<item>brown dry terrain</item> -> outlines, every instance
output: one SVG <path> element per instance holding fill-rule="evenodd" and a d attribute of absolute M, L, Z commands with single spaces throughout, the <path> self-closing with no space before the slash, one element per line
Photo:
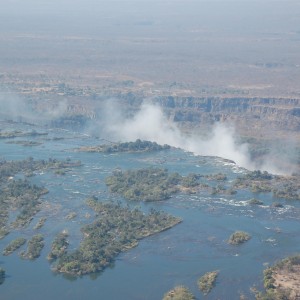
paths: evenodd
<path fill-rule="evenodd" d="M 277 268 L 275 272 L 273 274 L 273 278 L 275 279 L 275 283 L 274 284 L 277 288 L 290 290 L 291 291 L 290 298 L 292 300 L 299 300 L 300 298 L 300 267 L 298 264 L 297 266 L 293 266 L 292 270 L 288 270 L 284 268 L 283 269 Z"/>
<path fill-rule="evenodd" d="M 98 6 L 91 0 L 86 1 L 83 6 L 79 1 L 61 0 L 58 5 L 54 2 L 45 4 L 32 0 L 18 6 L 14 5 L 14 1 L 4 0 L 3 7 L 0 13 L 0 73 L 10 78 L 12 84 L 24 83 L 24 93 L 28 84 L 31 90 L 36 83 L 38 90 L 41 83 L 52 84 L 64 83 L 76 87 L 89 87 L 101 89 L 142 91 L 146 96 L 159 95 L 186 96 L 231 96 L 300 98 L 300 57 L 299 50 L 300 38 L 299 23 L 300 13 L 298 1 L 271 1 L 245 0 L 241 2 L 235 1 L 199 1 L 195 0 L 157 1 L 130 0 L 118 1 L 102 1 Z"/>

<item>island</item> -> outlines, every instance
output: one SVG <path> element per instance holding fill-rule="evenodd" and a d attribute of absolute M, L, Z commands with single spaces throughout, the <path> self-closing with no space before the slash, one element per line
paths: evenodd
<path fill-rule="evenodd" d="M 37 230 L 43 227 L 47 219 L 46 217 L 41 217 L 37 223 L 34 227 L 35 230 Z"/>
<path fill-rule="evenodd" d="M 238 245 L 243 243 L 251 239 L 251 237 L 248 233 L 241 231 L 235 231 L 230 237 L 228 241 L 228 244 L 234 245 Z"/>
<path fill-rule="evenodd" d="M 77 214 L 76 212 L 71 212 L 67 215 L 66 215 L 65 219 L 70 220 L 74 220 L 72 219 L 76 218 Z"/>
<path fill-rule="evenodd" d="M 22 173 L 27 174 L 25 173 L 38 172 L 45 171 L 50 169 L 54 170 L 61 169 L 66 169 L 71 168 L 78 167 L 82 165 L 80 161 L 72 161 L 68 158 L 62 161 L 52 158 L 47 159 L 49 160 L 35 160 L 31 157 L 23 160 L 9 161 L 2 159 L 0 161 L 0 183 L 4 183 L 11 179 L 17 174 Z"/>
<path fill-rule="evenodd" d="M 28 243 L 27 247 L 27 251 L 22 251 L 20 254 L 21 258 L 30 260 L 34 260 L 39 257 L 44 246 L 44 239 L 43 235 L 39 234 L 35 235 L 34 235 Z"/>
<path fill-rule="evenodd" d="M 215 285 L 217 277 L 219 273 L 219 271 L 211 271 L 213 272 L 208 272 L 203 275 L 203 276 L 199 278 L 198 282 L 198 286 L 201 291 L 202 291 L 204 295 L 207 295 L 212 289 Z"/>
<path fill-rule="evenodd" d="M 5 257 L 6 256 L 11 254 L 18 249 L 23 245 L 26 243 L 26 239 L 21 237 L 10 242 L 4 249 L 2 253 Z"/>
<path fill-rule="evenodd" d="M 255 198 L 253 198 L 249 200 L 248 203 L 248 204 L 253 205 L 263 205 L 263 202 Z"/>
<path fill-rule="evenodd" d="M 98 201 L 95 196 L 87 200 L 87 204 L 96 212 L 96 219 L 92 224 L 86 225 L 81 228 L 83 239 L 77 249 L 73 251 L 65 251 L 66 242 L 63 236 L 59 237 L 53 244 L 58 245 L 56 253 L 52 253 L 49 257 L 52 259 L 58 258 L 54 263 L 52 267 L 53 271 L 66 274 L 73 276 L 78 276 L 98 272 L 103 270 L 114 262 L 117 255 L 134 247 L 136 247 L 141 239 L 168 229 L 181 222 L 181 219 L 153 209 L 147 214 L 136 208 L 132 210 L 128 206 L 124 207 L 119 203 Z"/>
<path fill-rule="evenodd" d="M 169 174 L 166 169 L 156 168 L 147 168 L 143 169 L 133 170 L 124 171 L 115 171 L 112 176 L 106 178 L 106 184 L 109 188 L 112 193 L 116 193 L 121 195 L 128 200 L 157 201 L 168 199 L 173 194 L 179 191 L 178 185 L 182 178 L 178 173 Z"/>
<path fill-rule="evenodd" d="M 213 194 L 221 193 L 226 194 L 233 194 L 236 192 L 232 188 L 227 189 L 221 185 L 211 186 L 206 183 L 209 181 L 213 181 L 218 182 L 227 180 L 227 175 L 220 173 L 207 175 L 191 173 L 185 176 L 183 176 L 176 172 L 169 173 L 167 169 L 154 167 L 140 169 L 123 171 L 119 169 L 115 170 L 112 175 L 106 178 L 106 184 L 109 188 L 110 192 L 119 194 L 128 200 L 141 201 L 157 201 L 169 199 L 174 194 L 181 192 L 193 194 L 202 191 L 207 191 Z"/>
<path fill-rule="evenodd" d="M 65 254 L 69 245 L 68 238 L 68 234 L 65 230 L 57 235 L 52 243 L 51 250 L 47 257 L 47 259 L 51 261 L 61 257 L 64 253 Z"/>
<path fill-rule="evenodd" d="M 49 134 L 47 133 L 41 133 L 34 130 L 33 130 L 29 132 L 25 132 L 17 130 L 9 131 L 1 131 L 0 129 L 0 139 L 10 139 L 20 137 L 31 137 L 44 136 Z"/>
<path fill-rule="evenodd" d="M 30 147 L 42 145 L 42 143 L 41 142 L 33 141 L 20 140 L 16 141 L 10 141 L 5 143 L 10 144 L 14 144 L 21 145 L 25 147 Z"/>
<path fill-rule="evenodd" d="M 192 300 L 196 299 L 193 294 L 189 291 L 189 289 L 184 286 L 176 286 L 176 287 L 165 294 L 162 300 Z"/>
<path fill-rule="evenodd" d="M 0 192 L 0 207 L 1 211 L 0 228 L 0 238 L 8 234 L 11 228 L 21 228 L 26 226 L 30 223 L 34 216 L 40 209 L 40 203 L 41 205 L 40 197 L 48 191 L 45 188 L 30 184 L 28 180 L 17 179 L 19 180 L 10 180 L 5 184 L 0 185 L 2 188 Z M 9 212 L 13 210 L 17 210 L 19 212 L 15 220 L 10 224 L 8 224 L 9 216 Z"/>
<path fill-rule="evenodd" d="M 147 141 L 143 141 L 139 139 L 135 140 L 137 141 L 131 142 L 113 143 L 100 145 L 96 146 L 87 146 L 81 147 L 76 149 L 76 151 L 85 152 L 109 153 L 107 154 L 123 152 L 121 153 L 130 153 L 151 152 L 158 151 L 167 150 L 171 148 L 169 145 L 160 145 L 155 142 Z"/>
<path fill-rule="evenodd" d="M 114 171 L 112 176 L 107 177 L 105 182 L 111 192 L 121 195 L 128 200 L 141 201 L 158 201 L 165 200 L 171 197 L 171 195 L 179 192 L 194 193 L 199 189 L 204 187 L 206 189 L 206 185 L 200 182 L 200 179 L 204 176 L 192 173 L 182 177 L 178 172 L 169 173 L 167 169 L 161 168 L 151 168 L 146 168 L 134 170 L 129 170 L 125 171 L 119 170 Z"/>
<path fill-rule="evenodd" d="M 293 200 L 300 200 L 300 178 L 299 174 L 295 174 L 290 176 L 273 175 L 265 171 L 256 170 L 254 171 L 249 171 L 245 174 L 237 178 L 234 183 L 232 189 L 247 189 L 255 193 L 268 193 L 272 192 L 274 198 L 281 198 Z"/>
<path fill-rule="evenodd" d="M 167 169 L 159 168 L 147 168 L 136 170 L 123 171 L 119 169 L 115 170 L 112 175 L 106 178 L 106 183 L 112 193 L 116 193 L 121 195 L 128 200 L 155 201 L 169 199 L 171 195 L 179 192 L 196 193 L 200 191 L 206 191 L 212 194 L 222 194 L 233 195 L 239 190 L 249 190 L 254 193 L 268 193 L 272 192 L 274 198 L 282 198 L 294 200 L 300 199 L 300 176 L 296 175 L 290 176 L 284 176 L 272 175 L 267 172 L 255 171 L 250 171 L 243 175 L 238 177 L 232 184 L 228 182 L 223 186 L 224 182 L 228 180 L 226 174 L 219 173 L 207 175 L 190 173 L 186 176 L 182 176 L 176 172 L 169 174 Z M 254 198 L 247 202 L 252 205 L 262 205 L 263 203 Z M 210 184 L 211 181 L 215 181 L 216 183 Z"/>
<path fill-rule="evenodd" d="M 40 187 L 34 184 L 31 184 L 28 178 L 22 179 L 23 178 L 15 179 L 15 175 L 23 175 L 23 177 L 29 174 L 34 175 L 34 172 L 40 172 L 48 170 L 53 170 L 62 169 L 66 170 L 70 168 L 81 166 L 81 161 L 76 161 L 72 162 L 69 158 L 64 161 L 60 161 L 52 158 L 48 160 L 35 160 L 30 157 L 28 159 L 16 161 L 7 161 L 3 159 L 0 160 L 0 239 L 7 235 L 13 228 L 24 228 L 31 222 L 33 218 L 40 210 L 41 202 L 40 197 L 48 192 L 44 187 Z M 15 211 L 18 213 L 14 221 L 9 224 L 9 216 L 11 211 Z M 45 222 L 41 219 L 40 228 L 43 224 Z"/>

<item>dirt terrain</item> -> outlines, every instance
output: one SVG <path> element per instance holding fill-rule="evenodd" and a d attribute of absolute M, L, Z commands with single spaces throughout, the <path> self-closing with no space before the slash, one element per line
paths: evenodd
<path fill-rule="evenodd" d="M 276 271 L 273 275 L 274 280 L 275 278 L 275 282 L 274 284 L 277 288 L 290 290 L 291 291 L 290 298 L 292 300 L 299 300 L 300 298 L 300 267 L 299 265 L 297 266 L 293 266 L 293 270 L 291 271 L 290 271 L 286 269 L 276 269 Z"/>

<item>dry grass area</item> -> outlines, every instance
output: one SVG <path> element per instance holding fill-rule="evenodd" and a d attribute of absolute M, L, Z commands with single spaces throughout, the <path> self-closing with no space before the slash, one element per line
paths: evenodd
<path fill-rule="evenodd" d="M 290 295 L 290 299 L 293 300 L 299 300 L 300 298 L 300 265 L 295 265 L 289 268 L 283 267 L 285 268 L 277 268 L 275 272 L 273 272 L 273 277 L 275 281 L 273 286 L 276 286 L 276 289 L 280 289 L 289 290 L 291 291 Z"/>

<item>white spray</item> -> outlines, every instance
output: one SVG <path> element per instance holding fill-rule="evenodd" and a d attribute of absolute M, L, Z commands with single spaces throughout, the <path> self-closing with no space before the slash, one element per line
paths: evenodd
<path fill-rule="evenodd" d="M 129 118 L 124 116 L 116 107 L 112 108 L 112 104 L 105 104 L 106 109 L 102 111 L 102 115 L 101 134 L 111 139 L 125 141 L 132 141 L 139 138 L 140 139 L 154 141 L 160 144 L 168 144 L 172 146 L 181 148 L 199 155 L 217 156 L 229 159 L 234 161 L 239 165 L 246 168 L 254 169 L 249 159 L 248 148 L 246 144 L 238 145 L 235 140 L 235 133 L 233 128 L 220 123 L 216 124 L 213 128 L 211 134 L 205 139 L 199 135 L 195 134 L 188 136 L 182 134 L 178 127 L 164 115 L 160 107 L 152 104 L 143 104 L 140 109 L 136 114 Z"/>

